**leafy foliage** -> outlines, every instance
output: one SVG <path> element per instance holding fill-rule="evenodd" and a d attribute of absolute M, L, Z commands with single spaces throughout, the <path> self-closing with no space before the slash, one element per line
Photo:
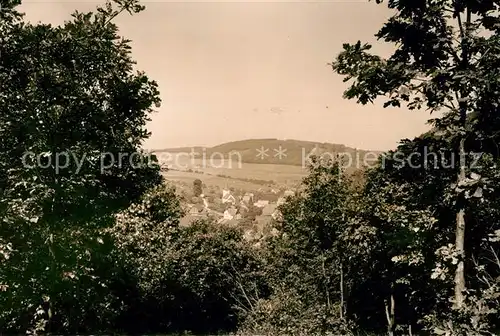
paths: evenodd
<path fill-rule="evenodd" d="M 366 104 L 384 95 L 385 105 L 444 112 L 432 122 L 433 130 L 413 140 L 402 140 L 398 148 L 383 155 L 378 165 L 363 176 L 346 177 L 340 157 L 331 161 L 311 158 L 309 175 L 302 182 L 301 191 L 281 206 L 272 228 L 259 228 L 259 242 L 251 241 L 241 228 L 221 226 L 209 217 L 180 228 L 183 200 L 176 195 L 176 190 L 162 180 L 156 158 L 140 150 L 142 141 L 149 136 L 145 126 L 154 107 L 160 103 L 156 84 L 143 73 L 134 73 L 129 42 L 119 36 L 113 19 L 122 12 L 137 13 L 145 8 L 135 0 L 112 0 L 93 13 L 77 13 L 62 26 L 26 23 L 16 9 L 18 2 L 2 0 L 0 14 L 0 136 L 0 326 L 4 333 L 152 333 L 181 332 L 210 333 L 239 330 L 240 334 L 301 335 L 352 334 L 493 335 L 500 331 L 498 308 L 500 304 L 500 154 L 498 150 L 498 65 L 500 22 L 498 1 L 387 1 L 394 14 L 375 36 L 397 46 L 393 55 L 386 59 L 371 54 L 369 44 L 346 44 L 331 67 L 351 83 L 344 97 Z M 193 191 L 198 203 L 204 185 L 197 179 Z M 251 206 L 246 216 L 250 227 L 259 212 Z M 276 195 L 257 195 L 275 201 Z"/>
<path fill-rule="evenodd" d="M 427 108 L 430 112 L 443 111 L 442 117 L 431 120 L 435 130 L 416 141 L 403 143 L 400 147 L 404 161 L 389 158 L 389 171 L 379 171 L 373 186 L 389 186 L 388 196 L 376 189 L 372 194 L 397 211 L 428 212 L 419 221 L 414 217 L 396 219 L 411 223 L 417 234 L 412 236 L 398 230 L 383 238 L 391 246 L 401 238 L 411 244 L 405 247 L 410 252 L 415 249 L 423 260 L 418 274 L 431 273 L 433 279 L 442 279 L 448 289 L 454 287 L 454 294 L 444 288 L 429 293 L 438 297 L 438 306 L 425 308 L 428 313 L 461 316 L 455 321 L 462 326 L 453 330 L 453 334 L 490 331 L 498 321 L 488 326 L 478 323 L 495 312 L 484 308 L 482 312 L 476 311 L 477 295 L 473 294 L 478 284 L 472 262 L 484 249 L 483 242 L 498 221 L 495 215 L 484 217 L 479 209 L 486 203 L 497 199 L 490 191 L 496 188 L 496 183 L 489 177 L 492 165 L 498 159 L 498 152 L 492 146 L 497 137 L 496 106 L 499 97 L 497 87 L 497 71 L 497 61 L 500 44 L 498 38 L 498 1 L 451 1 L 388 1 L 386 5 L 395 12 L 375 36 L 380 39 L 396 45 L 395 52 L 386 59 L 370 54 L 371 45 L 360 43 L 344 44 L 343 50 L 332 64 L 332 69 L 344 77 L 344 81 L 351 84 L 344 94 L 347 99 L 356 98 L 361 105 L 372 102 L 378 97 L 385 97 L 384 107 L 405 105 L 410 109 Z M 430 168 L 425 155 L 424 165 L 413 166 L 410 158 L 416 154 L 422 154 L 422 150 L 442 155 L 431 158 L 434 167 Z M 478 148 L 490 164 L 478 168 L 474 153 Z M 411 294 L 414 298 L 425 294 L 414 290 L 427 287 L 423 283 L 413 285 Z M 473 314 L 474 327 L 465 328 L 463 322 Z M 373 214 L 394 229 L 392 218 L 382 218 L 371 210 Z M 395 321 L 388 316 L 388 332 L 392 335 Z M 449 296 L 453 296 L 453 310 L 446 310 Z M 429 273 L 429 266 L 433 263 L 436 267 Z M 457 160 L 445 167 L 442 163 Z M 409 260 L 401 255 L 397 260 Z M 447 322 L 453 324 L 453 318 Z"/>
<path fill-rule="evenodd" d="M 199 197 L 203 192 L 202 186 L 203 184 L 201 180 L 199 179 L 197 179 L 193 181 L 193 191 L 194 197 Z"/>
<path fill-rule="evenodd" d="M 75 13 L 72 20 L 59 27 L 41 24 L 33 25 L 22 21 L 14 2 L 2 3 L 1 15 L 7 18 L 1 25 L 2 51 L 0 61 L 0 136 L 0 186 L 1 236 L 11 249 L 10 258 L 4 262 L 0 274 L 0 282 L 7 288 L 0 299 L 1 310 L 0 319 L 4 331 L 17 333 L 32 328 L 55 332 L 73 332 L 98 331 L 108 323 L 119 305 L 108 288 L 117 272 L 109 255 L 112 246 L 100 236 L 100 230 L 113 224 L 113 213 L 139 197 L 144 191 L 162 182 L 158 167 L 153 164 L 139 164 L 147 159 L 155 161 L 140 151 L 140 144 L 148 135 L 144 128 L 153 105 L 159 103 L 157 85 L 142 73 L 133 74 L 128 41 L 117 36 L 117 27 L 110 21 L 122 11 L 137 12 L 143 9 L 137 1 L 119 1 L 107 5 L 96 13 Z"/>
<path fill-rule="evenodd" d="M 260 263 L 255 251 L 242 239 L 242 232 L 234 228 L 220 227 L 209 221 L 197 221 L 188 227 L 176 227 L 171 220 L 161 222 L 149 221 L 137 213 L 119 220 L 113 234 L 119 241 L 118 247 L 126 261 L 126 272 L 130 278 L 137 279 L 137 285 L 129 288 L 127 296 L 127 308 L 118 323 L 127 331 L 140 332 L 182 332 L 188 330 L 195 332 L 217 332 L 223 330 L 233 330 L 239 321 L 240 311 L 246 309 L 250 302 L 247 293 L 257 293 L 266 289 L 259 269 Z M 176 218 L 172 212 L 172 219 Z M 170 196 L 166 198 L 172 200 Z"/>
<path fill-rule="evenodd" d="M 313 158 L 309 176 L 303 180 L 304 192 L 288 200 L 280 209 L 282 216 L 276 224 L 277 234 L 268 238 L 266 245 L 267 274 L 272 290 L 272 296 L 267 299 L 261 299 L 249 320 L 254 322 L 246 327 L 253 328 L 254 333 L 266 332 L 276 334 L 313 334 L 330 330 L 340 330 L 338 325 L 340 308 L 338 283 L 348 238 L 344 236 L 349 231 L 347 217 L 349 184 L 341 178 L 339 167 L 336 162 L 324 161 Z"/>

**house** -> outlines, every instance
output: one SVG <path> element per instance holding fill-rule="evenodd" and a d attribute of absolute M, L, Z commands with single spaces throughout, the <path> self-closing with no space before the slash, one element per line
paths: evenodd
<path fill-rule="evenodd" d="M 239 208 L 240 212 L 244 211 L 248 212 L 249 211 L 249 207 L 246 205 L 249 204 L 242 201 L 241 203 L 240 201 Z"/>
<path fill-rule="evenodd" d="M 199 211 L 197 207 L 194 206 L 190 208 L 189 213 L 190 216 L 197 216 L 199 215 Z"/>
<path fill-rule="evenodd" d="M 245 193 L 242 199 L 246 204 L 252 204 L 254 203 L 254 199 L 255 195 L 252 193 Z"/>
<path fill-rule="evenodd" d="M 222 202 L 224 204 L 230 203 L 233 204 L 237 203 L 235 198 L 231 193 L 229 190 L 225 189 L 224 191 L 223 189 Z"/>
<path fill-rule="evenodd" d="M 232 206 L 224 212 L 223 219 L 231 220 L 232 219 L 236 216 L 237 212 L 237 210 L 236 208 Z"/>
<path fill-rule="evenodd" d="M 205 208 L 202 204 L 195 204 L 191 206 L 188 212 L 188 215 L 197 217 L 202 216 L 207 214 L 207 210 Z"/>

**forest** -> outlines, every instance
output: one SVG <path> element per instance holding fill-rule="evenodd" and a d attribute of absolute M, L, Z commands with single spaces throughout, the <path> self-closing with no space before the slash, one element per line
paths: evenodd
<path fill-rule="evenodd" d="M 403 107 L 433 115 L 431 131 L 413 139 L 402 139 L 398 147 L 381 155 L 377 165 L 355 180 L 343 171 L 342 160 L 313 159 L 299 192 L 280 206 L 282 216 L 272 223 L 273 229 L 259 246 L 245 240 L 240 228 L 222 226 L 205 219 L 186 227 L 178 225 L 183 213 L 177 190 L 162 177 L 154 156 L 142 149 L 142 142 L 151 135 L 145 128 L 160 101 L 158 84 L 145 73 L 136 71 L 129 40 L 120 35 L 114 18 L 146 10 L 138 0 L 112 0 L 90 13 L 75 12 L 70 20 L 59 26 L 25 21 L 17 0 L 0 0 L 0 330 L 2 334 L 138 334 L 315 335 L 500 335 L 500 151 L 497 144 L 500 134 L 500 44 L 500 0 L 376 0 L 394 13 L 375 35 L 379 40 L 394 44 L 394 53 L 385 59 L 371 53 L 371 44 L 346 42 L 331 63 L 332 76 L 342 76 L 346 84 L 344 97 L 367 105 L 380 98 L 387 108 Z"/>

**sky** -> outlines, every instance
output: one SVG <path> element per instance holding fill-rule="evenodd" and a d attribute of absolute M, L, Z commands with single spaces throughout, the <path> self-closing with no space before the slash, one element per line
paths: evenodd
<path fill-rule="evenodd" d="M 387 150 L 395 147 L 400 139 L 415 137 L 430 128 L 426 123 L 430 116 L 427 111 L 411 111 L 395 108 L 383 109 L 381 103 L 363 106 L 341 97 L 347 85 L 328 65 L 341 50 L 343 43 L 360 41 L 374 43 L 373 51 L 381 55 L 389 55 L 393 46 L 376 41 L 373 36 L 390 14 L 386 7 L 366 0 L 334 1 L 226 1 L 217 2 L 199 1 L 144 1 L 145 11 L 133 16 L 125 14 L 117 18 L 120 34 L 132 40 L 132 53 L 139 69 L 158 82 L 162 103 L 147 126 L 153 135 L 145 143 L 146 148 L 155 149 L 186 146 L 211 146 L 230 141 L 257 138 L 294 139 L 336 143 L 368 150 Z M 21 8 L 29 21 L 60 24 L 69 19 L 74 10 L 92 10 L 103 2 L 91 1 L 54 1 L 30 0 L 23 3 Z"/>

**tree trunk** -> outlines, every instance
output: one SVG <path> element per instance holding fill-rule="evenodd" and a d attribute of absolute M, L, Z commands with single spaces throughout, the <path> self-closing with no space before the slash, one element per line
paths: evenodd
<path fill-rule="evenodd" d="M 390 302 L 389 304 L 386 300 L 385 305 L 385 309 L 387 321 L 387 330 L 388 336 L 394 336 L 395 324 L 395 304 L 394 295 L 392 291 L 393 290 L 393 286 L 391 284 L 391 289 Z"/>
<path fill-rule="evenodd" d="M 454 306 L 457 308 L 462 308 L 464 300 L 465 282 L 464 266 L 465 252 L 464 248 L 465 234 L 465 211 L 463 202 L 461 202 L 456 216 L 455 248 L 458 255 L 458 261 L 455 273 L 455 278 L 454 282 L 455 288 Z M 457 180 L 459 186 L 465 180 L 466 176 L 465 147 L 465 140 L 463 137 L 460 141 L 459 152 L 460 160 L 459 174 Z"/>
<path fill-rule="evenodd" d="M 323 253 L 322 260 L 322 268 L 324 281 L 326 298 L 327 300 L 327 308 L 330 313 L 331 311 L 331 305 L 329 291 L 329 278 L 327 277 L 325 265 L 325 260 L 326 258 Z"/>
<path fill-rule="evenodd" d="M 454 308 L 460 308 L 463 306 L 466 286 L 465 285 L 465 272 L 464 268 L 465 254 L 464 246 L 465 236 L 465 200 L 463 194 L 459 194 L 457 198 L 457 203 L 458 207 L 456 217 L 455 249 L 457 253 L 458 261 L 455 272 L 454 287 Z M 465 132 L 467 124 L 467 113 L 469 106 L 468 101 L 470 90 L 467 86 L 463 86 L 460 90 L 460 97 L 458 101 L 459 106 L 460 126 L 462 133 L 460 137 L 459 148 L 459 157 L 460 161 L 457 179 L 457 186 L 461 186 L 461 182 L 465 182 L 466 176 L 466 161 L 465 138 Z M 466 21 L 462 25 L 461 14 L 457 7 L 457 17 L 460 31 L 462 54 L 460 67 L 463 71 L 470 68 L 469 59 L 469 49 L 471 26 L 471 10 L 467 6 L 466 11 Z"/>
<path fill-rule="evenodd" d="M 343 274 L 343 264 L 341 261 L 340 266 L 340 319 L 343 320 L 344 318 L 344 293 Z"/>

